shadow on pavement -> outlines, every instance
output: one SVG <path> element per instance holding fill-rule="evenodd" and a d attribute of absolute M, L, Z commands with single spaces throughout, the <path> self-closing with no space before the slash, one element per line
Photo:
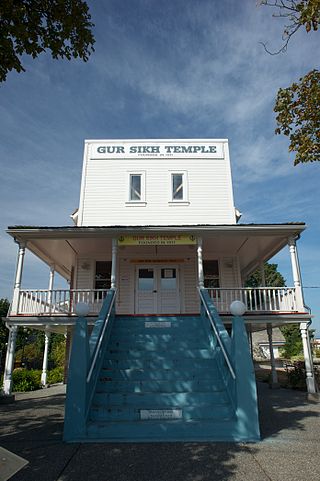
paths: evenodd
<path fill-rule="evenodd" d="M 315 419 L 319 417 L 320 405 L 307 402 L 304 393 L 281 389 L 272 391 L 264 383 L 259 383 L 260 420 L 263 443 L 250 444 L 220 443 L 169 443 L 91 444 L 66 444 L 62 442 L 64 404 L 65 394 L 52 394 L 45 397 L 33 395 L 33 399 L 18 399 L 14 404 L 0 406 L 1 423 L 0 444 L 7 449 L 29 460 L 29 465 L 10 479 L 13 481 L 140 481 L 269 481 L 277 478 L 269 477 L 266 468 L 257 460 L 268 444 L 284 438 L 293 440 L 301 438 L 302 433 L 307 433 L 310 425 L 315 426 Z M 309 481 L 314 479 L 309 476 Z"/>

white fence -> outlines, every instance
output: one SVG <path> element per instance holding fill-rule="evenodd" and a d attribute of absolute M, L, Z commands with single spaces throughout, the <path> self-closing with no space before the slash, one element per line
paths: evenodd
<path fill-rule="evenodd" d="M 207 289 L 209 294 L 213 301 L 218 311 L 222 313 L 226 312 L 230 312 L 230 304 L 235 300 L 240 300 L 245 304 L 247 312 L 253 312 L 257 313 L 266 312 L 276 312 L 281 313 L 294 312 L 298 312 L 296 300 L 295 288 L 287 287 L 261 287 L 257 288 L 213 288 Z"/>
<path fill-rule="evenodd" d="M 10 312 L 11 315 L 22 315 L 39 316 L 43 315 L 62 316 L 67 316 L 74 315 L 74 311 L 75 305 L 79 302 L 84 302 L 90 305 L 90 314 L 94 315 L 99 313 L 104 299 L 108 291 L 101 289 L 96 290 L 90 289 L 73 289 L 69 290 L 20 290 L 17 313 Z M 210 296 L 213 300 L 217 309 L 221 313 L 225 313 L 230 312 L 230 304 L 235 300 L 241 300 L 247 308 L 247 312 L 257 313 L 268 312 L 282 313 L 298 312 L 296 300 L 295 289 L 288 287 L 262 287 L 260 288 L 211 288 L 207 289 Z"/>
<path fill-rule="evenodd" d="M 28 315 L 35 316 L 42 315 L 69 316 L 74 314 L 75 305 L 80 302 L 84 302 L 90 305 L 90 309 L 89 314 L 99 314 L 103 301 L 109 290 L 100 289 L 96 290 L 90 289 L 72 289 L 70 290 L 20 290 L 17 315 Z"/>

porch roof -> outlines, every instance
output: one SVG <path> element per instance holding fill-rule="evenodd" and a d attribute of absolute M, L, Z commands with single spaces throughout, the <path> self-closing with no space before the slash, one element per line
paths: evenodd
<path fill-rule="evenodd" d="M 227 256 L 239 256 L 242 275 L 246 276 L 256 269 L 260 262 L 267 261 L 283 248 L 288 242 L 288 237 L 299 237 L 301 233 L 307 226 L 302 221 L 278 224 L 239 224 L 217 225 L 185 225 L 113 226 L 85 226 L 81 227 L 73 226 L 9 226 L 6 232 L 19 242 L 27 242 L 27 248 L 47 264 L 54 264 L 57 271 L 66 278 L 70 278 L 72 267 L 77 256 L 83 256 L 102 255 L 111 251 L 111 239 L 116 236 L 140 233 L 157 234 L 189 233 L 203 238 L 203 248 L 205 257 L 206 250 L 213 245 L 215 253 Z"/>

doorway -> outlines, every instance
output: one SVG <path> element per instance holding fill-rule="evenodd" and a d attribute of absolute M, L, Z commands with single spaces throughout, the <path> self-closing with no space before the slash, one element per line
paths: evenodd
<path fill-rule="evenodd" d="M 177 265 L 160 265 L 158 266 L 140 266 L 136 268 L 136 283 L 135 314 L 176 314 L 180 313 L 180 299 L 179 276 L 179 270 Z"/>

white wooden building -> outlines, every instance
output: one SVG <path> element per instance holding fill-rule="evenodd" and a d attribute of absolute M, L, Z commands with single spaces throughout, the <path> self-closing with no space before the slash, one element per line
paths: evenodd
<path fill-rule="evenodd" d="M 12 226 L 7 231 L 19 245 L 14 293 L 8 319 L 10 334 L 4 390 L 10 392 L 16 330 L 17 326 L 29 326 L 45 330 L 48 336 L 51 331 L 71 333 L 76 317 L 73 307 L 80 301 L 88 303 L 90 308 L 89 317 L 92 324 L 100 310 L 105 293 L 112 287 L 117 288 L 116 313 L 126 315 L 169 315 L 198 314 L 200 308 L 198 286 L 207 289 L 226 325 L 230 323 L 230 303 L 235 300 L 242 300 L 246 306 L 245 321 L 249 332 L 268 326 L 278 326 L 284 323 L 300 323 L 304 342 L 309 392 L 315 390 L 309 350 L 308 333 L 310 314 L 304 304 L 301 278 L 296 242 L 305 228 L 305 223 L 267 224 L 240 224 L 240 215 L 234 203 L 228 143 L 227 139 L 183 139 L 149 140 L 86 140 L 85 144 L 79 208 L 72 215 L 74 225 L 58 227 L 36 227 Z M 276 288 L 264 285 L 256 289 L 244 287 L 246 278 L 285 247 L 292 263 L 293 280 L 289 287 Z M 39 291 L 23 285 L 23 261 L 26 248 L 48 265 L 49 284 Z M 54 272 L 59 272 L 70 284 L 70 289 L 54 289 Z"/>

